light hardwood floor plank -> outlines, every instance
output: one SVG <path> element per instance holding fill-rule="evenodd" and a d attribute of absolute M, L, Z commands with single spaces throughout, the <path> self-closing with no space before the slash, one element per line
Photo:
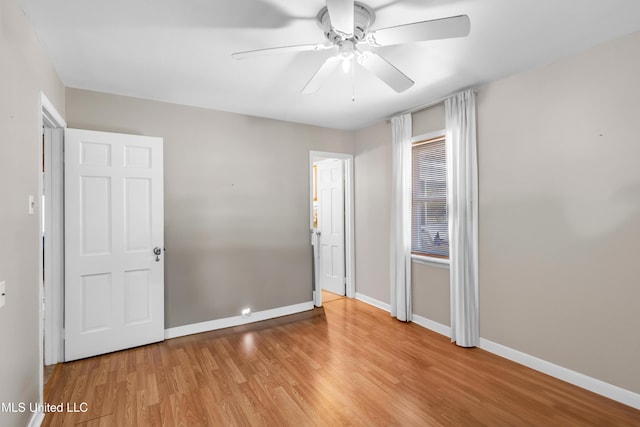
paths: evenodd
<path fill-rule="evenodd" d="M 87 402 L 87 413 L 47 413 L 42 426 L 334 426 L 343 425 L 366 426 L 390 425 L 413 426 L 640 426 L 639 411 L 504 359 L 480 349 L 464 349 L 452 344 L 444 337 L 417 325 L 393 320 L 387 313 L 356 300 L 337 298 L 312 311 L 248 325 L 173 339 L 160 343 L 56 366 L 45 392 L 45 401 L 51 404 Z"/>

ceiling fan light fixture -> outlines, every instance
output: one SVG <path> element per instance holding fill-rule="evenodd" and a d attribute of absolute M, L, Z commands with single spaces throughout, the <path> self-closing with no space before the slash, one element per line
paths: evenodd
<path fill-rule="evenodd" d="M 323 31 L 325 36 L 329 42 L 337 45 L 344 41 L 354 41 L 356 42 L 363 41 L 371 24 L 375 21 L 375 12 L 368 6 L 359 2 L 353 2 L 354 11 L 353 29 L 352 33 L 346 33 L 335 28 L 331 21 L 328 8 L 325 6 L 319 11 L 316 17 L 318 24 Z"/>
<path fill-rule="evenodd" d="M 351 41 L 345 40 L 345 41 L 341 43 L 338 47 L 338 56 L 341 58 L 349 58 L 353 57 L 356 50 L 355 44 Z"/>
<path fill-rule="evenodd" d="M 338 58 L 340 59 L 341 63 L 342 70 L 346 73 L 350 70 L 352 63 L 353 59 L 356 55 L 357 50 L 353 41 L 349 40 L 345 40 L 339 45 L 338 50 Z"/>
<path fill-rule="evenodd" d="M 358 63 L 361 65 L 371 56 L 371 53 L 367 51 L 363 51 L 365 52 L 359 52 L 359 54 L 357 58 Z"/>
<path fill-rule="evenodd" d="M 352 71 L 355 77 L 355 59 L 365 69 L 398 93 L 405 91 L 414 85 L 414 81 L 375 51 L 358 51 L 358 44 L 367 44 L 375 48 L 408 43 L 468 36 L 470 29 L 469 16 L 461 15 L 410 23 L 374 30 L 369 30 L 375 19 L 374 11 L 368 5 L 352 0 L 325 0 L 326 5 L 318 12 L 316 19 L 328 42 L 321 45 L 295 45 L 233 53 L 235 59 L 274 53 L 295 52 L 325 50 L 338 47 L 337 55 L 327 58 L 302 90 L 303 94 L 316 92 L 322 83 L 330 78 L 331 73 L 340 66 L 345 73 Z"/>
<path fill-rule="evenodd" d="M 346 57 L 342 58 L 341 67 L 343 71 L 345 74 L 348 73 L 351 68 L 351 64 L 352 62 L 353 56 L 349 57 Z"/>

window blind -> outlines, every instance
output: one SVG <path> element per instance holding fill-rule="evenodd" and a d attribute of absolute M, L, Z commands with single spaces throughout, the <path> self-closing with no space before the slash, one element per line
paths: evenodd
<path fill-rule="evenodd" d="M 445 138 L 444 136 L 414 144 L 412 148 L 412 253 L 421 255 L 445 258 L 449 257 L 448 215 L 447 208 L 447 180 Z"/>

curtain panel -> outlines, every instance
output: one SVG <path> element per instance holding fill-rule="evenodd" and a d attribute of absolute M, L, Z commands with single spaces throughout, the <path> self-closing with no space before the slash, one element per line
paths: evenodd
<path fill-rule="evenodd" d="M 402 114 L 391 119 L 393 141 L 392 142 L 392 172 L 391 229 L 390 255 L 391 259 L 390 271 L 391 289 L 391 315 L 402 321 L 411 321 L 412 316 L 411 285 L 411 151 L 411 143 L 412 121 L 411 114 Z"/>
<path fill-rule="evenodd" d="M 459 93 L 445 100 L 446 136 L 447 140 L 448 192 L 450 252 L 451 331 L 451 340 L 461 347 L 477 347 L 479 340 L 478 271 L 478 183 L 477 160 L 475 95 L 471 89 Z"/>

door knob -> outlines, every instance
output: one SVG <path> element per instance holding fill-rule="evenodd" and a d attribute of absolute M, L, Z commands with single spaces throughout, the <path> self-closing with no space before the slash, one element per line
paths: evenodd
<path fill-rule="evenodd" d="M 155 261 L 158 262 L 160 261 L 159 255 L 161 254 L 161 248 L 157 247 L 156 246 L 153 250 L 154 255 L 156 255 L 156 257 Z"/>

